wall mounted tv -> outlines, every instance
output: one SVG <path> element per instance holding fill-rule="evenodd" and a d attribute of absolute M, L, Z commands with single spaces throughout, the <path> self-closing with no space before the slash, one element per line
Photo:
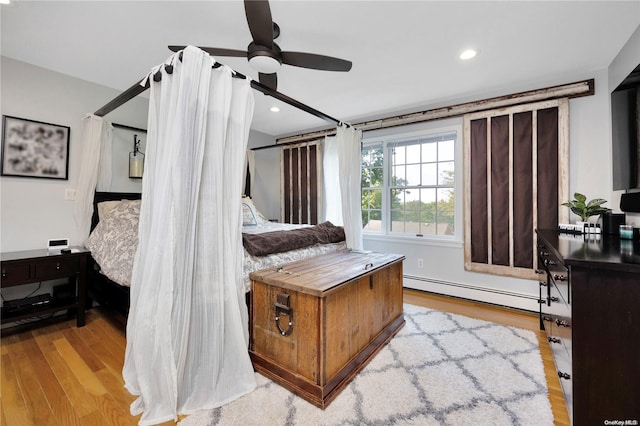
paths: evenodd
<path fill-rule="evenodd" d="M 640 68 L 639 64 L 611 94 L 612 131 L 613 189 L 618 190 L 640 189 Z"/>

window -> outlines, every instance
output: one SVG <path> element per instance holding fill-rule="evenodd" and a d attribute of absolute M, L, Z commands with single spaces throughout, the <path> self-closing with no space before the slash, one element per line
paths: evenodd
<path fill-rule="evenodd" d="M 451 238 L 456 235 L 456 174 L 457 130 L 448 129 L 437 133 L 423 131 L 417 134 L 407 135 L 395 135 L 365 142 L 362 151 L 362 215 L 364 231 L 393 235 L 428 237 Z"/>

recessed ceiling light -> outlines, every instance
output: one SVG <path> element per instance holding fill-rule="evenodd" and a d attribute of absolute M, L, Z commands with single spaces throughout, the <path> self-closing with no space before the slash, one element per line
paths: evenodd
<path fill-rule="evenodd" d="M 477 55 L 477 51 L 473 49 L 466 49 L 459 55 L 460 59 L 465 60 L 471 59 Z"/>
<path fill-rule="evenodd" d="M 11 0 L 0 0 L 0 4 L 2 4 L 6 5 L 11 3 Z"/>
<path fill-rule="evenodd" d="M 274 106 L 270 108 L 270 111 L 273 112 L 279 112 L 280 110 L 280 108 L 276 106 Z"/>

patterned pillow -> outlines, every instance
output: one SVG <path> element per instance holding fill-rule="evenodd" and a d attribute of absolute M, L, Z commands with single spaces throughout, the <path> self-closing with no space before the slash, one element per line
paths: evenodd
<path fill-rule="evenodd" d="M 130 286 L 133 263 L 138 244 L 138 228 L 140 208 L 140 200 L 122 200 L 108 212 L 103 217 L 85 242 L 85 246 L 91 251 L 91 255 L 101 268 L 101 272 L 114 282 L 124 286 Z"/>

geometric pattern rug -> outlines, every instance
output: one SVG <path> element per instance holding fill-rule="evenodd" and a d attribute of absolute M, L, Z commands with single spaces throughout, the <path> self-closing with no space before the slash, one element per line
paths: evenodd
<path fill-rule="evenodd" d="M 180 426 L 231 425 L 490 425 L 554 425 L 544 371 L 536 335 L 532 332 L 463 316 L 405 304 L 404 313 L 406 324 L 400 331 L 368 364 L 324 411 L 318 408 L 257 373 L 258 387 L 252 392 L 222 407 L 198 412 L 180 422 Z"/>

